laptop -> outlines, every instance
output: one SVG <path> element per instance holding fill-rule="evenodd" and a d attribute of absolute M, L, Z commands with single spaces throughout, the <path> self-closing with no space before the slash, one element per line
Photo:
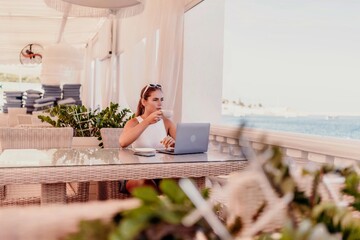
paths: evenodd
<path fill-rule="evenodd" d="M 178 123 L 176 130 L 176 143 L 174 148 L 168 149 L 161 149 L 157 150 L 157 152 L 176 155 L 179 154 L 185 154 L 202 153 L 207 152 L 208 148 L 209 139 L 210 123 Z"/>

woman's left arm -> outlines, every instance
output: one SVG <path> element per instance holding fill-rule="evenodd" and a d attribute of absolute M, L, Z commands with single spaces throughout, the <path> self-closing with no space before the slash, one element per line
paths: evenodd
<path fill-rule="evenodd" d="M 176 127 L 174 123 L 169 119 L 167 118 L 162 119 L 164 120 L 164 124 L 167 132 L 167 135 L 171 136 L 174 139 L 176 139 Z"/>
<path fill-rule="evenodd" d="M 167 135 L 161 142 L 164 146 L 166 148 L 170 147 L 174 147 L 175 146 L 176 130 L 175 124 L 170 120 L 166 118 L 164 118 L 164 123 L 167 134 Z"/>

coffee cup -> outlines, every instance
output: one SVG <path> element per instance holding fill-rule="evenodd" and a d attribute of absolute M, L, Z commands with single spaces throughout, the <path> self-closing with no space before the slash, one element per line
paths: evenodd
<path fill-rule="evenodd" d="M 167 109 L 162 109 L 161 111 L 163 116 L 167 118 L 171 118 L 173 115 L 173 110 Z"/>

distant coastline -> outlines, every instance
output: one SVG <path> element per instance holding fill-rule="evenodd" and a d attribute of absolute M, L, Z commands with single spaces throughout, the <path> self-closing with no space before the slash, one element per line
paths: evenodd
<path fill-rule="evenodd" d="M 233 126 L 239 126 L 245 123 L 247 127 L 267 130 L 282 131 L 306 134 L 352 139 L 360 139 L 360 116 L 337 116 L 317 115 L 297 116 L 287 117 L 279 115 L 277 116 L 273 115 L 271 116 L 267 115 L 254 114 L 250 115 L 240 116 L 226 115 L 222 115 L 221 124 Z"/>
<path fill-rule="evenodd" d="M 288 107 L 266 107 L 261 104 L 250 104 L 246 105 L 240 101 L 233 101 L 223 100 L 222 105 L 222 115 L 232 116 L 236 117 L 256 115 L 265 116 L 270 116 L 293 117 L 317 116 L 324 116 L 324 118 L 332 119 L 341 116 L 360 116 L 360 112 L 319 112 L 315 113 L 309 112 L 304 112 Z"/>

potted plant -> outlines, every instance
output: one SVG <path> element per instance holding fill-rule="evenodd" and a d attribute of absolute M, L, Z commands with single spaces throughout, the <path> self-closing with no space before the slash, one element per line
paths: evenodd
<path fill-rule="evenodd" d="M 102 147 L 102 139 L 100 131 L 101 128 L 123 128 L 126 122 L 134 116 L 129 108 L 125 108 L 118 111 L 120 104 L 111 102 L 109 107 L 101 111 L 98 109 L 93 110 L 88 109 L 84 106 L 68 105 L 58 105 L 44 111 L 51 116 L 41 115 L 37 116 L 42 122 L 46 122 L 55 127 L 72 127 L 74 130 L 73 146 L 79 147 L 80 146 L 98 146 Z"/>
<path fill-rule="evenodd" d="M 118 111 L 119 107 L 119 103 L 113 103 L 111 102 L 109 107 L 106 108 L 94 116 L 94 127 L 96 136 L 100 142 L 99 146 L 104 148 L 104 142 L 112 147 L 118 147 L 118 139 L 121 132 L 127 121 L 134 117 L 134 114 L 132 114 L 131 110 L 127 108 L 123 108 L 122 110 Z"/>

